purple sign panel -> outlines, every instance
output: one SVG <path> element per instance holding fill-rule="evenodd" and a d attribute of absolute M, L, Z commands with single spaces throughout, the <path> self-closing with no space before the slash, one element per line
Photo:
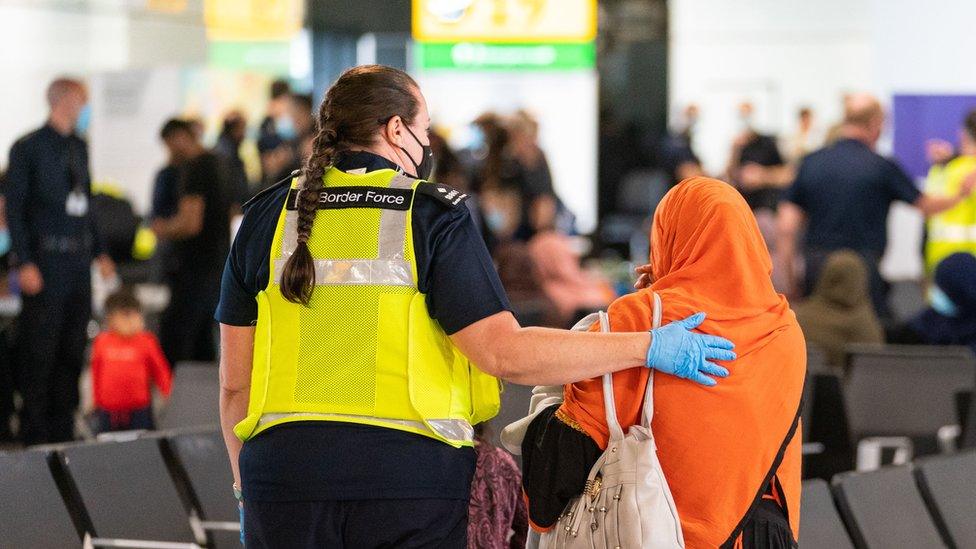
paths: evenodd
<path fill-rule="evenodd" d="M 925 148 L 926 141 L 930 139 L 942 139 L 950 142 L 958 147 L 959 143 L 958 133 L 966 114 L 976 108 L 976 95 L 896 95 L 894 96 L 893 113 L 894 141 L 894 156 L 913 177 L 924 177 L 929 169 Z"/>

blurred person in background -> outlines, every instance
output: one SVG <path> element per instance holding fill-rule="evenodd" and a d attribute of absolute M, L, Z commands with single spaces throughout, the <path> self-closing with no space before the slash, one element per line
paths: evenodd
<path fill-rule="evenodd" d="M 808 343 L 814 345 L 825 353 L 830 365 L 839 371 L 843 370 L 847 345 L 854 343 L 882 344 L 885 340 L 883 328 L 874 310 L 868 289 L 868 270 L 861 256 L 851 250 L 841 250 L 831 254 L 827 259 L 811 296 L 793 308 Z"/>
<path fill-rule="evenodd" d="M 509 133 L 501 118 L 496 113 L 483 113 L 471 124 L 480 138 L 476 147 L 463 151 L 472 163 L 470 167 L 472 175 L 472 189 L 477 195 L 483 227 L 481 232 L 487 246 L 494 257 L 496 246 L 512 241 L 522 222 L 522 206 L 520 194 L 508 184 L 508 180 L 505 176 L 512 166 L 507 161 L 506 151 L 509 140 Z"/>
<path fill-rule="evenodd" d="M 525 549 L 528 529 L 528 517 L 525 502 L 522 496 L 522 479 L 520 470 L 512 456 L 506 451 L 493 445 L 486 434 L 486 422 L 475 426 L 476 467 L 471 483 L 471 495 L 469 504 L 467 549 Z"/>
<path fill-rule="evenodd" d="M 481 133 L 483 144 L 471 154 L 475 161 L 471 167 L 473 175 L 473 191 L 480 193 L 485 188 L 495 188 L 503 186 L 502 176 L 506 169 L 507 149 L 510 139 L 509 130 L 501 116 L 493 112 L 486 112 L 475 119 L 472 124 Z"/>
<path fill-rule="evenodd" d="M 123 289 L 109 296 L 105 303 L 105 328 L 94 340 L 90 359 L 96 433 L 140 429 L 150 430 L 155 428 L 152 410 L 152 386 L 156 387 L 165 398 L 170 394 L 172 378 L 170 367 L 163 354 L 158 341 L 154 335 L 146 330 L 140 302 L 131 291 Z"/>
<path fill-rule="evenodd" d="M 167 152 L 166 164 L 157 171 L 153 185 L 150 210 L 150 219 L 171 217 L 177 210 L 179 198 L 180 165 L 185 159 L 180 156 L 184 152 L 178 147 L 181 141 L 178 136 L 186 127 L 184 121 L 172 117 L 164 123 L 159 134 Z"/>
<path fill-rule="evenodd" d="M 962 252 L 951 254 L 937 265 L 934 275 L 934 284 L 930 289 L 929 296 L 930 306 L 906 324 L 889 331 L 889 343 L 938 345 L 965 345 L 976 351 L 976 255 Z"/>
<path fill-rule="evenodd" d="M 471 190 L 470 178 L 458 154 L 453 151 L 442 134 L 435 131 L 430 132 L 432 150 L 437 161 L 432 172 L 431 180 L 447 185 L 466 192 Z"/>
<path fill-rule="evenodd" d="M 480 211 L 479 199 L 473 192 L 469 173 L 462 162 L 460 156 L 449 145 L 446 139 L 439 133 L 435 131 L 430 131 L 430 145 L 436 161 L 431 177 L 431 181 L 445 184 L 471 195 L 465 203 L 471 213 L 476 226 L 483 230 L 483 222 Z"/>
<path fill-rule="evenodd" d="M 206 124 L 203 118 L 199 115 L 186 116 L 184 119 L 189 125 L 194 137 L 203 144 L 206 137 Z"/>
<path fill-rule="evenodd" d="M 876 153 L 875 148 L 884 126 L 884 112 L 878 100 L 869 94 L 855 94 L 847 98 L 841 138 L 832 145 L 807 156 L 801 163 L 795 180 L 786 193 L 779 209 L 777 247 L 778 269 L 787 295 L 810 295 L 828 256 L 839 249 L 852 249 L 864 259 L 870 275 L 870 291 L 875 310 L 883 321 L 890 317 L 887 286 L 878 269 L 887 243 L 887 219 L 891 203 L 898 200 L 912 205 L 928 216 L 950 209 L 969 197 L 976 181 L 967 181 L 954 196 L 934 196 L 921 193 L 898 164 Z M 795 262 L 799 235 L 806 228 L 802 252 L 805 262 L 805 277 L 800 283 Z"/>
<path fill-rule="evenodd" d="M 247 129 L 247 120 L 242 111 L 233 110 L 224 117 L 220 134 L 213 151 L 221 161 L 221 168 L 224 173 L 223 178 L 228 184 L 234 204 L 239 208 L 249 197 L 249 184 L 244 162 L 240 154 L 240 147 L 246 137 Z"/>
<path fill-rule="evenodd" d="M 15 441 L 16 437 L 12 429 L 11 421 L 16 411 L 14 396 L 16 390 L 17 370 L 15 361 L 12 353 L 13 348 L 11 339 L 13 322 L 11 317 L 4 315 L 0 320 L 0 443 Z M 9 265 L 11 245 L 9 229 L 7 222 L 5 198 L 0 194 L 0 298 L 9 298 L 12 294 Z M 6 192 L 6 174 L 0 170 L 0 193 Z"/>
<path fill-rule="evenodd" d="M 181 135 L 187 126 L 181 119 L 171 118 L 164 123 L 159 134 L 167 153 L 167 160 L 165 165 L 157 171 L 153 185 L 149 218 L 150 224 L 157 219 L 169 218 L 175 215 L 178 208 L 181 165 L 185 160 L 181 146 L 182 140 Z M 157 243 L 156 256 L 158 260 L 156 264 L 158 270 L 152 274 L 155 281 L 165 284 L 176 270 L 176 262 L 173 249 L 173 241 L 162 240 Z"/>
<path fill-rule="evenodd" d="M 309 136 L 314 137 L 315 125 L 313 99 L 310 94 L 294 94 L 290 96 L 289 110 L 290 116 L 294 126 L 294 135 L 296 139 L 301 139 Z"/>
<path fill-rule="evenodd" d="M 798 110 L 796 131 L 785 140 L 784 147 L 786 154 L 786 159 L 792 164 L 797 164 L 808 154 L 819 148 L 823 145 L 823 134 L 814 124 L 814 114 L 811 108 L 804 106 Z"/>
<path fill-rule="evenodd" d="M 279 132 L 279 128 L 282 124 L 279 120 L 288 113 L 291 93 L 291 89 L 287 80 L 281 79 L 277 79 L 272 82 L 269 89 L 269 98 L 265 116 L 262 120 L 259 129 L 259 142 L 267 138 L 276 138 L 281 139 Z"/>
<path fill-rule="evenodd" d="M 682 112 L 680 121 L 675 129 L 666 138 L 660 152 L 662 167 L 668 174 L 672 186 L 685 179 L 704 175 L 700 160 L 693 148 L 694 133 L 698 125 L 700 114 L 698 104 L 691 103 L 686 106 Z"/>
<path fill-rule="evenodd" d="M 105 253 L 90 211 L 91 191 L 87 143 L 80 136 L 86 133 L 90 115 L 86 88 L 80 81 L 60 77 L 49 85 L 46 95 L 51 114 L 44 126 L 16 141 L 11 149 L 5 194 L 13 257 L 11 263 L 17 270 L 23 304 L 17 326 L 21 335 L 21 390 L 24 402 L 21 418 L 23 440 L 28 445 L 72 440 L 74 436 L 74 414 L 79 402 L 78 379 L 83 365 L 92 296 L 91 266 L 94 259 L 104 279 L 114 276 L 114 264 Z"/>
<path fill-rule="evenodd" d="M 519 191 L 522 209 L 522 222 L 515 237 L 527 242 L 537 233 L 550 227 L 568 234 L 575 233 L 575 217 L 564 205 L 555 192 L 551 173 L 547 159 L 538 142 L 539 123 L 531 114 L 524 110 L 519 110 L 506 121 L 508 140 L 506 152 L 507 160 L 511 165 L 502 177 L 508 180 L 506 183 Z"/>
<path fill-rule="evenodd" d="M 286 80 L 278 79 L 271 84 L 269 92 L 269 100 L 266 114 L 260 125 L 257 145 L 261 166 L 261 189 L 265 188 L 279 180 L 277 176 L 294 163 L 293 150 L 285 145 L 296 136 L 291 110 L 291 99 L 292 95 L 290 86 Z"/>
<path fill-rule="evenodd" d="M 170 302 L 160 318 L 160 338 L 166 358 L 175 366 L 182 361 L 214 361 L 215 357 L 214 323 L 212 317 L 218 298 L 222 266 L 229 249 L 230 239 L 229 229 L 232 204 L 227 184 L 223 181 L 218 158 L 201 144 L 186 121 L 173 120 L 166 143 L 180 160 L 179 195 L 175 213 L 168 217 L 160 217 L 153 220 L 152 229 L 160 238 L 172 242 L 174 269 L 169 273 Z"/>
<path fill-rule="evenodd" d="M 539 232 L 528 243 L 528 250 L 533 269 L 532 273 L 538 281 L 545 296 L 555 305 L 559 318 L 557 326 L 568 327 L 587 314 L 607 307 L 616 296 L 610 281 L 600 275 L 584 270 L 581 266 L 581 258 L 574 245 L 572 238 L 558 231 L 549 229 Z"/>
<path fill-rule="evenodd" d="M 970 196 L 950 209 L 929 217 L 927 225 L 927 239 L 925 247 L 925 263 L 927 272 L 931 274 L 939 263 L 948 256 L 957 252 L 976 253 L 976 197 Z M 967 179 L 976 178 L 976 109 L 966 115 L 959 133 L 959 156 L 949 160 L 951 145 L 932 152 L 931 148 L 939 145 L 931 145 L 929 155 L 935 162 L 925 182 L 925 192 L 930 195 L 941 197 L 956 197 L 964 186 L 973 186 Z M 938 165 L 941 160 L 945 165 Z"/>
<path fill-rule="evenodd" d="M 727 172 L 729 179 L 740 191 L 753 211 L 763 210 L 774 211 L 780 199 L 781 191 L 791 180 L 789 172 L 784 170 L 786 163 L 780 153 L 775 137 L 760 133 L 754 126 L 754 108 L 751 102 L 742 102 L 738 108 L 740 131 L 734 140 Z"/>
<path fill-rule="evenodd" d="M 259 153 L 262 175 L 260 190 L 266 189 L 281 179 L 282 174 L 287 172 L 288 168 L 294 165 L 295 159 L 294 151 L 287 141 L 275 135 L 270 137 L 264 138 L 259 142 Z"/>
<path fill-rule="evenodd" d="M 281 140 L 269 154 L 270 162 L 267 168 L 271 176 L 267 183 L 277 182 L 289 177 L 296 170 L 300 169 L 304 159 L 310 151 L 314 127 L 314 121 L 312 117 L 312 99 L 310 95 L 300 94 L 293 94 L 288 97 L 287 109 L 277 120 L 277 126 L 278 136 Z"/>

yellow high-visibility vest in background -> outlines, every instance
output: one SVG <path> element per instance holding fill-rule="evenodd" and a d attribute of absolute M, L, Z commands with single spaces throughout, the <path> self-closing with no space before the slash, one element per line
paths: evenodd
<path fill-rule="evenodd" d="M 976 253 L 976 197 L 970 196 L 951 209 L 930 217 L 927 223 L 928 236 L 925 248 L 925 261 L 927 273 L 933 273 L 938 263 L 951 254 L 959 252 Z M 935 196 L 954 196 L 958 194 L 965 179 L 976 170 L 976 156 L 961 156 L 949 162 L 945 167 L 939 168 L 933 167 L 926 181 L 925 193 Z"/>
<path fill-rule="evenodd" d="M 453 344 L 436 321 L 429 316 L 425 296 L 419 291 L 411 221 L 414 195 L 422 191 L 457 196 L 457 200 L 442 202 L 447 207 L 466 207 L 458 190 L 412 179 L 389 168 L 364 174 L 346 173 L 332 167 L 326 173 L 308 246 L 315 261 L 316 284 L 308 307 L 284 300 L 278 283 L 284 265 L 296 246 L 299 182 L 296 178 L 277 224 L 270 254 L 269 286 L 257 296 L 258 310 L 248 416 L 234 428 L 239 438 L 246 440 L 273 426 L 287 422 L 323 420 L 373 425 L 422 434 L 458 447 L 473 445 L 473 425 L 496 415 L 500 405 L 498 380 L 478 370 Z"/>

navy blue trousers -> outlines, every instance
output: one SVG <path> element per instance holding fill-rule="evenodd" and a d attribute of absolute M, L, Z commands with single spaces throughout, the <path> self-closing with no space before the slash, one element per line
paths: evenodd
<path fill-rule="evenodd" d="M 265 502 L 249 500 L 244 503 L 245 548 L 317 549 L 322 548 L 377 549 L 386 548 L 409 549 L 465 549 L 467 544 L 468 501 L 445 499 L 385 499 L 379 500 L 324 501 L 320 502 Z"/>

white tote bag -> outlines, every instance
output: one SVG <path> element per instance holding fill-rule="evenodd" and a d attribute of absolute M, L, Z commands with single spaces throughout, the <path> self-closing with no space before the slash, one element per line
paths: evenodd
<path fill-rule="evenodd" d="M 614 397 L 612 375 L 603 375 L 603 393 L 610 436 L 607 448 L 591 469 L 583 495 L 571 501 L 551 531 L 541 535 L 539 549 L 604 549 L 672 549 L 685 547 L 676 507 L 656 453 L 656 447 L 651 428 L 653 413 L 653 386 L 654 372 L 652 368 L 645 393 L 641 423 L 633 426 L 624 434 L 617 418 Z M 653 327 L 661 324 L 661 300 L 655 293 Z M 599 312 L 599 320 L 603 332 L 611 331 L 606 313 Z"/>

